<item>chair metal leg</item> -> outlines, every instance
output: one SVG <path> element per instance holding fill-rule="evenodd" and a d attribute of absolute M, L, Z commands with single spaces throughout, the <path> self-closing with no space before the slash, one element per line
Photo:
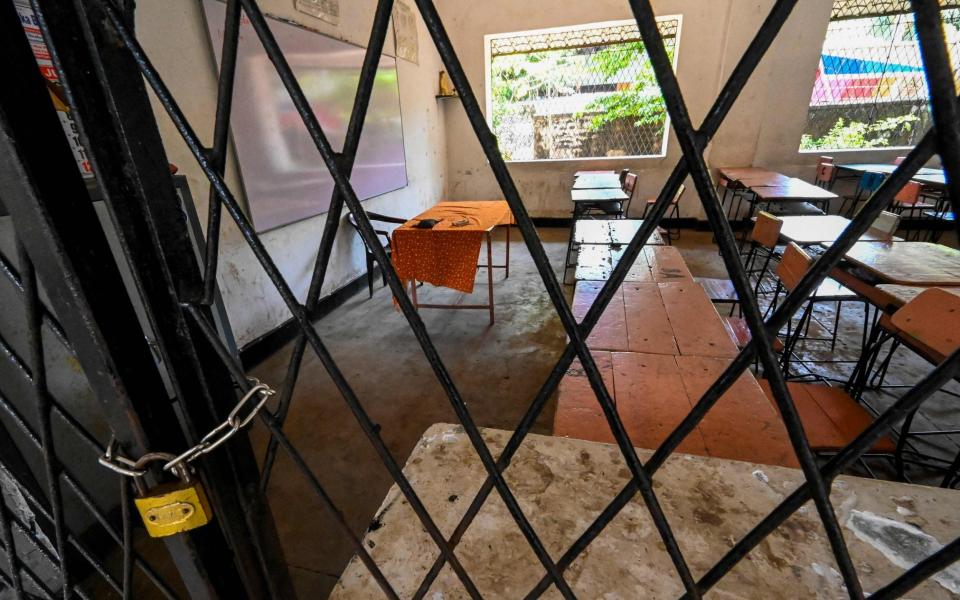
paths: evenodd
<path fill-rule="evenodd" d="M 790 362 L 793 351 L 798 342 L 805 323 L 809 321 L 812 317 L 812 310 L 813 304 L 812 301 L 807 303 L 806 307 L 797 325 L 796 329 L 792 335 L 788 335 L 788 339 L 784 346 L 781 362 L 783 375 L 785 379 L 789 379 Z"/>
<path fill-rule="evenodd" d="M 571 224 L 567 248 L 564 257 L 564 268 L 562 281 L 564 285 L 570 285 L 567 280 L 567 276 L 569 269 L 577 263 L 571 263 L 571 254 L 573 253 L 575 244 L 574 240 L 576 221 L 576 215 L 575 213 L 573 222 Z"/>
<path fill-rule="evenodd" d="M 896 469 L 897 478 L 902 481 L 905 479 L 905 464 L 903 458 L 903 454 L 906 447 L 911 425 L 919 409 L 919 405 L 907 415 L 901 427 L 894 456 L 894 461 Z"/>
<path fill-rule="evenodd" d="M 951 487 L 960 477 L 960 451 L 958 451 L 957 455 L 949 468 L 942 481 L 939 487 L 946 488 Z"/>
<path fill-rule="evenodd" d="M 837 301 L 837 305 L 836 312 L 834 320 L 834 326 L 832 334 L 831 345 L 831 353 L 834 352 L 836 345 L 838 337 L 839 320 L 841 315 L 843 301 Z"/>
<path fill-rule="evenodd" d="M 367 271 L 366 275 L 367 279 L 369 294 L 369 298 L 372 298 L 373 294 L 373 266 L 374 260 L 372 254 L 366 251 L 366 267 Z"/>

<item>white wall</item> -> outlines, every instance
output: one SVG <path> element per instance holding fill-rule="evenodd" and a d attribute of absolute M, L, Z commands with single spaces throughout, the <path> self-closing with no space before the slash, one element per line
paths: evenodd
<path fill-rule="evenodd" d="M 711 167 L 756 165 L 808 179 L 812 177 L 818 155 L 798 152 L 818 61 L 833 0 L 803 0 L 796 8 L 708 149 L 706 158 Z M 774 0 L 653 0 L 657 15 L 682 14 L 683 20 L 676 72 L 693 122 L 699 125 L 729 74 L 772 7 Z M 586 3 L 561 0 L 490 0 L 480 3 L 457 0 L 440 0 L 439 10 L 480 102 L 485 107 L 484 35 L 631 18 L 627 0 L 592 0 Z M 569 187 L 575 170 L 629 168 L 639 174 L 640 197 L 654 197 L 680 157 L 679 144 L 671 132 L 666 158 L 654 158 L 510 163 L 510 171 L 532 216 L 568 217 L 570 212 Z M 499 191 L 478 145 L 474 140 L 460 103 L 452 100 L 444 108 L 445 123 L 449 146 L 447 195 L 453 199 L 499 197 Z M 903 150 L 835 153 L 837 160 L 889 162 Z M 680 210 L 683 217 L 704 218 L 690 181 Z"/>
<path fill-rule="evenodd" d="M 199 0 L 151 0 L 138 2 L 137 35 L 205 145 L 211 145 L 216 104 L 216 70 Z M 398 216 L 412 216 L 441 199 L 444 182 L 445 139 L 440 111 L 435 97 L 440 62 L 420 22 L 419 66 L 404 60 L 397 60 L 408 182 L 405 188 L 365 201 L 364 206 L 370 210 Z M 233 329 L 241 346 L 269 332 L 291 316 L 232 222 L 225 213 L 218 278 Z M 282 273 L 302 302 L 306 293 L 326 215 L 321 215 L 260 235 Z M 340 25 L 334 26 L 294 10 L 294 0 L 259 0 L 263 11 L 296 21 L 334 37 L 363 46 L 367 44 L 376 0 L 342 0 Z M 188 179 L 202 223 L 206 222 L 208 183 L 158 103 L 153 103 L 169 159 Z M 360 240 L 344 219 L 340 229 L 322 295 L 326 295 L 359 276 L 365 269 L 364 254 Z M 227 167 L 227 182 L 242 202 L 242 190 L 232 154 Z M 392 28 L 387 41 L 387 53 L 393 54 Z"/>

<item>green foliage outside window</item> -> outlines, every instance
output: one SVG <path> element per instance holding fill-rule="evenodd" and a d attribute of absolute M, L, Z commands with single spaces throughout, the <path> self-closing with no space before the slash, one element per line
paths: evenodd
<path fill-rule="evenodd" d="M 591 56 L 590 68 L 606 81 L 615 80 L 624 72 L 628 72 L 630 83 L 617 90 L 595 100 L 586 107 L 586 113 L 594 113 L 590 123 L 590 129 L 596 131 L 605 125 L 621 119 L 630 119 L 635 127 L 658 124 L 665 120 L 666 110 L 663 98 L 658 85 L 652 65 L 646 54 L 645 46 L 641 41 L 606 46 Z M 667 48 L 668 54 L 673 61 L 673 48 Z"/>
<path fill-rule="evenodd" d="M 843 118 L 839 118 L 832 128 L 822 137 L 816 138 L 809 134 L 802 134 L 800 151 L 813 150 L 864 149 L 889 147 L 891 138 L 911 132 L 915 122 L 920 121 L 918 116 L 911 114 L 882 119 L 870 124 L 855 121 L 847 122 Z"/>

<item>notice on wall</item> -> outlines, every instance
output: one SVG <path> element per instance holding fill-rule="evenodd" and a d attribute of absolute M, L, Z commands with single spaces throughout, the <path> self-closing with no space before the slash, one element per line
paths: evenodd
<path fill-rule="evenodd" d="M 47 87 L 70 146 L 72 152 L 83 177 L 87 179 L 93 179 L 94 175 L 85 150 L 81 143 L 77 126 L 72 116 L 60 78 L 42 34 L 35 14 L 28 0 L 15 0 L 14 3 L 23 28 L 41 73 L 47 83 Z"/>
<path fill-rule="evenodd" d="M 406 3 L 397 0 L 394 5 L 392 14 L 395 39 L 395 49 L 397 58 L 403 59 L 418 65 L 418 41 L 416 15 Z"/>
<path fill-rule="evenodd" d="M 295 8 L 301 12 L 335 25 L 339 24 L 340 19 L 339 0 L 295 0 Z"/>

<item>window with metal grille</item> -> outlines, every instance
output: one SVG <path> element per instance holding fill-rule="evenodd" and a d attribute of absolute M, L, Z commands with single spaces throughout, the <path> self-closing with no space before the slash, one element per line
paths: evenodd
<path fill-rule="evenodd" d="M 668 120 L 661 92 L 635 21 L 617 21 L 560 28 L 489 35 L 485 37 L 487 64 L 487 118 L 499 141 L 500 149 L 507 160 L 519 161 L 665 155 Z M 658 17 L 658 26 L 671 60 L 675 66 L 681 23 L 681 15 Z"/>
<path fill-rule="evenodd" d="M 800 151 L 849 150 L 913 147 L 930 125 L 927 85 L 910 3 L 906 0 L 836 0 L 824 43 L 813 89 L 806 127 L 800 143 Z M 943 26 L 956 77 L 960 54 L 960 1 L 941 0 Z"/>

